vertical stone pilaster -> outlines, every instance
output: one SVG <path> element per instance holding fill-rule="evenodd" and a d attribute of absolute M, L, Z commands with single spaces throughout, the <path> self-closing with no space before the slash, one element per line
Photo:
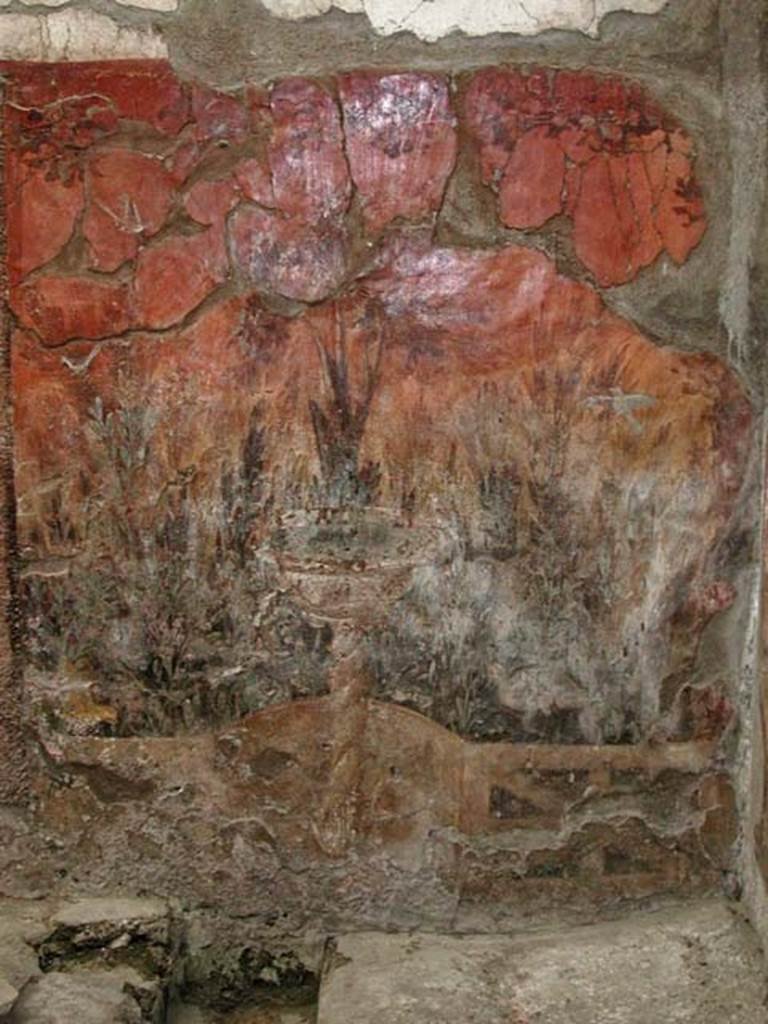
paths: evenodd
<path fill-rule="evenodd" d="M 757 440 L 759 497 L 754 503 L 756 555 L 748 596 L 749 616 L 741 650 L 742 702 L 742 732 L 738 762 L 742 827 L 741 878 L 745 903 L 762 938 L 768 943 L 768 762 L 766 758 L 768 730 L 768 476 L 768 415 L 766 411 L 768 318 L 764 310 L 768 265 L 765 246 L 768 239 L 768 191 L 766 179 L 768 148 L 768 71 L 765 48 L 766 10 L 761 0 L 723 0 L 721 7 L 721 36 L 723 43 L 723 96 L 730 137 L 732 175 L 730 243 L 720 306 L 723 323 L 729 338 L 729 356 L 752 390 L 754 405 L 761 412 L 760 434 Z"/>
<path fill-rule="evenodd" d="M 6 256 L 7 236 L 5 180 L 5 140 L 3 118 L 5 99 L 5 85 L 0 81 L 0 803 L 22 803 L 26 797 L 28 780 L 28 763 L 23 718 L 22 679 L 17 648 L 17 612 L 14 595 L 15 507 L 13 479 L 11 395 L 10 386 L 10 320 L 7 302 L 8 285 Z"/>
<path fill-rule="evenodd" d="M 721 316 L 729 338 L 729 353 L 731 360 L 761 396 L 763 390 L 757 377 L 765 364 L 762 352 L 762 339 L 757 337 L 754 313 L 755 302 L 753 272 L 759 260 L 760 237 L 766 178 L 766 155 L 768 151 L 768 105 L 766 101 L 766 76 L 763 68 L 762 35 L 765 28 L 764 4 L 759 0 L 724 0 L 721 10 L 721 31 L 723 42 L 723 100 L 729 129 L 732 171 L 731 194 L 731 229 L 725 276 L 721 290 Z"/>

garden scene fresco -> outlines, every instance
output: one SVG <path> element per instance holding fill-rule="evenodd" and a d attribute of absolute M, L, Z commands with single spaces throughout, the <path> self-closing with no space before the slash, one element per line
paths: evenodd
<path fill-rule="evenodd" d="M 732 719 L 732 681 L 696 666 L 700 635 L 735 596 L 724 576 L 751 434 L 751 408 L 737 376 L 715 357 L 660 343 L 612 310 L 605 296 L 659 260 L 683 264 L 707 228 L 692 142 L 681 125 L 631 82 L 584 73 L 490 68 L 452 78 L 421 72 L 350 72 L 325 80 L 290 79 L 229 94 L 181 81 L 162 63 L 29 66 L 14 76 L 7 125 L 16 489 L 25 675 L 51 729 L 117 736 L 194 734 L 285 703 L 335 694 L 345 723 L 333 742 L 345 751 L 367 698 L 407 708 L 470 740 L 613 744 L 717 737 Z M 488 244 L 464 237 L 451 207 L 462 201 L 488 212 Z M 574 274 L 536 245 L 541 230 L 562 235 Z"/>

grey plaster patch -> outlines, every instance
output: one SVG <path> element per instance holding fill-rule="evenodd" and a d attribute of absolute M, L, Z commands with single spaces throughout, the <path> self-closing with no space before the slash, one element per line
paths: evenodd
<path fill-rule="evenodd" d="M 765 29 L 765 5 L 759 0 L 744 0 L 743 4 L 722 4 L 721 21 L 725 46 L 723 61 L 725 73 L 724 97 L 731 140 L 731 157 L 734 169 L 732 200 L 732 224 L 724 285 L 721 295 L 721 313 L 728 332 L 731 359 L 739 368 L 746 369 L 753 354 L 751 303 L 751 273 L 756 261 L 766 177 L 766 155 L 768 151 L 768 104 L 766 100 L 766 79 L 761 63 L 762 36 Z"/>
<path fill-rule="evenodd" d="M 677 910 L 639 916 L 590 927 L 516 937 L 356 934 L 339 939 L 321 985 L 318 1024 L 432 1024 L 470 1020 L 483 1024 L 655 1024 L 660 1018 L 675 1024 L 766 1024 L 765 984 L 755 937 L 722 903 L 707 902 Z"/>
<path fill-rule="evenodd" d="M 291 20 L 299 20 L 328 13 L 333 7 L 348 13 L 365 13 L 365 5 L 364 0 L 262 0 L 266 8 L 274 15 Z"/>

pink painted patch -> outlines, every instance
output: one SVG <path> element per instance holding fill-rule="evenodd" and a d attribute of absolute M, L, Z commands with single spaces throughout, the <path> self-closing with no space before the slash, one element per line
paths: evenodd
<path fill-rule="evenodd" d="M 87 163 L 88 205 L 83 225 L 83 233 L 90 247 L 92 268 L 104 271 L 114 271 L 127 260 L 134 258 L 142 241 L 155 235 L 165 223 L 173 205 L 173 179 L 160 160 L 135 151 L 118 149 L 96 152 Z"/>
<path fill-rule="evenodd" d="M 257 287 L 265 287 L 287 298 L 311 302 L 327 297 L 342 284 L 346 272 L 346 248 L 345 239 L 340 229 L 333 230 L 330 226 L 316 227 L 294 219 L 285 218 L 274 212 L 254 207 L 244 207 L 234 213 L 231 224 L 231 233 L 233 253 L 240 268 Z"/>
<path fill-rule="evenodd" d="M 344 213 L 348 205 L 351 191 L 339 111 L 335 101 L 321 86 L 303 79 L 289 79 L 275 88 L 271 95 L 271 108 L 274 120 L 274 131 L 269 147 L 269 157 L 276 205 L 285 213 L 308 220 L 320 217 L 336 217 Z"/>
<path fill-rule="evenodd" d="M 450 104 L 447 79 L 436 75 L 409 73 L 387 75 L 371 72 L 354 72 L 339 78 L 348 156 L 353 180 L 361 199 L 364 218 L 369 231 L 378 231 L 396 218 L 421 220 L 435 213 L 439 208 L 448 178 L 454 166 L 457 150 L 455 119 Z"/>
<path fill-rule="evenodd" d="M 237 203 L 239 199 L 238 188 L 234 180 L 230 178 L 211 181 L 205 180 L 200 181 L 192 187 L 185 200 L 185 208 L 189 215 L 200 224 L 209 225 L 223 222 L 224 218 Z"/>
<path fill-rule="evenodd" d="M 234 172 L 237 183 L 244 197 L 261 205 L 271 207 L 275 205 L 275 200 L 271 176 L 265 161 L 257 157 L 243 159 L 237 164 Z"/>
<path fill-rule="evenodd" d="M 502 221 L 509 226 L 522 229 L 539 227 L 561 212 L 563 201 L 563 189 L 565 174 L 565 156 L 559 143 L 546 127 L 531 129 L 519 139 L 504 170 L 499 192 Z"/>
<path fill-rule="evenodd" d="M 60 252 L 72 236 L 76 221 L 83 209 L 84 195 L 82 182 L 76 177 L 67 182 L 48 176 L 42 169 L 31 167 L 18 187 L 10 190 L 7 213 L 8 219 L 8 264 L 9 278 L 12 285 L 32 271 L 44 266 Z"/>
<path fill-rule="evenodd" d="M 138 260 L 135 278 L 135 302 L 137 322 L 141 326 L 154 329 L 163 329 L 179 323 L 202 303 L 227 276 L 226 250 L 223 232 L 219 227 L 187 237 L 171 237 L 145 250 Z"/>
<path fill-rule="evenodd" d="M 129 284 L 60 275 L 45 275 L 23 284 L 11 292 L 11 306 L 22 324 L 36 332 L 45 345 L 53 347 L 73 339 L 97 339 L 115 336 L 127 330 L 132 324 L 132 315 Z"/>

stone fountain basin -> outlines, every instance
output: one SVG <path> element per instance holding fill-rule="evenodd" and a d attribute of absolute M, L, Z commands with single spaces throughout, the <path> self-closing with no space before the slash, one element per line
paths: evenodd
<path fill-rule="evenodd" d="M 409 585 L 414 569 L 439 562 L 448 544 L 447 531 L 433 525 L 412 524 L 390 510 L 375 509 L 345 510 L 318 510 L 285 512 L 272 543 L 278 564 L 285 580 L 305 609 L 324 618 L 365 620 L 381 612 L 401 596 Z"/>

